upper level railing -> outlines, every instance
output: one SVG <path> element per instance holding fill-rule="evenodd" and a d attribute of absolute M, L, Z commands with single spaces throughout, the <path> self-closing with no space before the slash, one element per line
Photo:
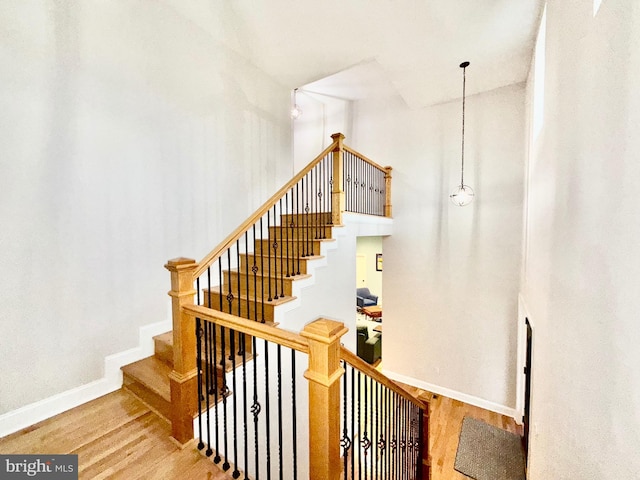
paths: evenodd
<path fill-rule="evenodd" d="M 383 167 L 343 144 L 344 135 L 338 133 L 331 136 L 334 142 L 280 189 L 224 240 L 198 263 L 194 276 L 196 280 L 197 304 L 263 323 L 273 321 L 271 305 L 276 305 L 291 295 L 287 280 L 305 274 L 306 261 L 319 254 L 320 242 L 331 237 L 331 229 L 342 224 L 343 211 L 391 217 L 391 167 Z"/>

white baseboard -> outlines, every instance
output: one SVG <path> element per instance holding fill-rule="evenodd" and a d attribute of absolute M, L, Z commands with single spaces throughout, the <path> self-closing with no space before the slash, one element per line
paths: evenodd
<path fill-rule="evenodd" d="M 513 418 L 517 421 L 517 413 L 516 409 L 467 394 L 436 385 L 421 381 L 414 378 L 383 369 L 383 373 L 390 378 L 397 381 L 420 388 L 427 391 L 450 398 L 494 412 Z"/>
<path fill-rule="evenodd" d="M 90 401 L 119 389 L 122 385 L 122 374 L 120 367 L 152 355 L 154 351 L 153 336 L 172 330 L 172 322 L 168 320 L 144 326 L 139 329 L 139 346 L 126 351 L 107 356 L 105 360 L 105 374 L 103 378 L 44 399 L 6 413 L 0 416 L 0 438 Z"/>

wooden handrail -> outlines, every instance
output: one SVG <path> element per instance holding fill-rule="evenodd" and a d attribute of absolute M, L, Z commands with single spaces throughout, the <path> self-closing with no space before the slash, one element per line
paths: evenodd
<path fill-rule="evenodd" d="M 341 359 L 343 360 L 361 372 L 367 375 L 379 383 L 408 400 L 423 410 L 429 407 L 418 397 L 409 392 L 396 383 L 391 380 L 342 345 L 341 350 Z"/>
<path fill-rule="evenodd" d="M 197 268 L 194 273 L 194 278 L 197 278 L 205 272 L 208 267 L 228 249 L 271 208 L 282 197 L 294 186 L 325 157 L 334 150 L 334 149 L 339 142 L 335 141 L 330 145 L 294 177 L 282 187 L 260 207 L 244 222 L 216 247 L 199 262 Z"/>
<path fill-rule="evenodd" d="M 344 151 L 345 151 L 357 156 L 359 158 L 377 169 L 381 171 L 386 171 L 388 167 L 383 167 L 378 164 L 360 153 L 345 145 L 344 146 Z"/>
<path fill-rule="evenodd" d="M 247 320 L 240 317 L 205 307 L 193 305 L 188 305 L 183 307 L 183 311 L 189 315 L 203 320 L 210 321 L 220 326 L 232 329 L 238 332 L 244 333 L 248 335 L 267 340 L 304 353 L 309 353 L 309 344 L 307 339 L 300 335 L 265 324 L 251 320 Z"/>

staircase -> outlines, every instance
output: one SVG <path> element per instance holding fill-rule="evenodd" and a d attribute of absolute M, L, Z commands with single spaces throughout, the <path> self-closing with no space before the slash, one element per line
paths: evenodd
<path fill-rule="evenodd" d="M 275 321 L 277 308 L 296 299 L 293 295 L 294 283 L 311 277 L 309 263 L 322 258 L 321 243 L 334 241 L 330 236 L 335 225 L 329 225 L 330 213 L 320 215 L 283 215 L 279 223 L 286 226 L 273 226 L 268 229 L 269 237 L 265 239 L 256 239 L 252 252 L 240 254 L 239 268 L 225 269 L 222 273 L 223 284 L 219 286 L 202 289 L 201 304 L 248 319 L 263 318 L 264 323 L 276 327 Z M 171 422 L 171 396 L 169 375 L 173 369 L 173 332 L 168 332 L 154 337 L 154 355 L 122 367 L 123 377 L 123 388 L 135 396 L 165 420 Z M 227 357 L 224 372 L 222 366 L 222 348 L 217 348 L 218 356 L 215 370 L 220 385 L 224 385 L 224 374 L 232 369 L 233 362 Z M 254 275 L 251 271 L 252 265 L 261 265 L 260 271 Z M 228 344 L 224 350 L 229 351 L 233 348 Z M 240 364 L 240 355 L 236 359 L 236 364 Z M 287 272 L 283 277 L 277 272 Z M 231 300 L 229 292 L 234 296 Z"/>

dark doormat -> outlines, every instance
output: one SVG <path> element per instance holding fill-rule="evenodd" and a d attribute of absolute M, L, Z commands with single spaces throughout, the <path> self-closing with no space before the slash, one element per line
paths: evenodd
<path fill-rule="evenodd" d="M 477 480 L 525 480 L 525 462 L 520 436 L 495 427 L 476 419 L 469 417 L 464 417 L 462 425 L 454 468 L 460 473 Z"/>

